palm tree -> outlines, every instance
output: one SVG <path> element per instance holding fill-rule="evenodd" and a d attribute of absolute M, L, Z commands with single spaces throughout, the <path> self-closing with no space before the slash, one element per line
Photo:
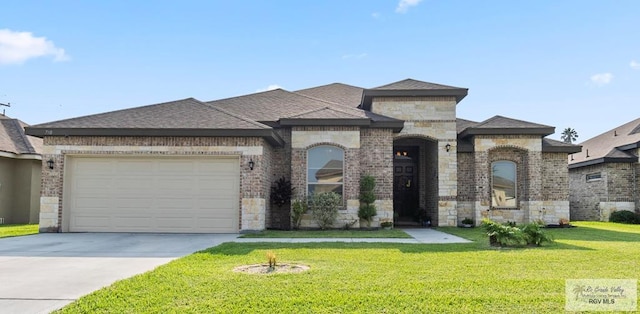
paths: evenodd
<path fill-rule="evenodd" d="M 573 143 L 578 137 L 578 135 L 574 128 L 573 130 L 571 127 L 564 129 L 564 131 L 560 134 L 562 134 L 561 138 L 564 142 L 569 143 Z"/>

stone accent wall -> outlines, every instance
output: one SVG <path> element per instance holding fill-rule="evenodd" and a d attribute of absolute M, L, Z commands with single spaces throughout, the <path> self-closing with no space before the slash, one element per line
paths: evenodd
<path fill-rule="evenodd" d="M 475 153 L 458 153 L 458 220 L 471 216 L 478 225 L 482 218 L 489 218 L 500 222 L 513 221 L 519 223 L 542 220 L 546 223 L 557 223 L 560 218 L 569 218 L 568 185 L 569 179 L 565 153 L 542 153 L 541 138 L 537 136 L 515 135 L 491 136 L 474 136 Z M 517 169 L 517 208 L 492 208 L 491 203 L 491 162 L 505 160 L 515 162 Z"/>
<path fill-rule="evenodd" d="M 569 173 L 570 183 L 570 196 L 571 218 L 577 220 L 582 220 L 607 221 L 611 212 L 617 210 L 635 210 L 638 206 L 638 163 L 606 163 L 571 169 Z M 600 173 L 601 179 L 586 181 L 586 175 Z"/>
<path fill-rule="evenodd" d="M 428 159 L 437 160 L 437 167 L 421 167 L 426 170 L 436 169 L 434 174 L 430 178 L 429 173 L 423 173 L 427 180 L 421 186 L 425 188 L 431 187 L 434 191 L 425 191 L 436 197 L 433 202 L 427 201 L 431 198 L 425 194 L 421 195 L 421 204 L 424 204 L 433 219 L 432 223 L 437 226 L 456 226 L 458 217 L 456 200 L 457 194 L 457 162 L 456 101 L 455 97 L 373 97 L 371 112 L 405 120 L 404 128 L 394 138 L 403 139 L 413 138 L 425 140 L 432 140 L 436 144 L 432 147 L 426 147 L 424 156 Z M 451 146 L 448 152 L 445 148 L 447 144 Z"/>
<path fill-rule="evenodd" d="M 360 169 L 361 162 L 360 157 L 360 127 L 294 126 L 291 130 L 291 178 L 292 186 L 295 187 L 294 198 L 301 199 L 307 199 L 307 151 L 314 147 L 324 145 L 336 146 L 344 150 L 343 204 L 333 228 L 342 228 L 346 223 L 350 223 L 357 219 L 359 191 Z M 314 228 L 318 226 L 309 213 L 304 215 L 301 224 L 301 228 Z"/>
<path fill-rule="evenodd" d="M 68 137 L 44 137 L 43 161 L 53 159 L 56 165 L 53 171 L 44 166 L 42 170 L 42 179 L 40 229 L 47 232 L 62 232 L 64 204 L 63 182 L 65 169 L 65 155 L 70 154 L 76 155 L 151 156 L 198 156 L 235 155 L 240 156 L 240 197 L 238 201 L 240 210 L 238 226 L 241 231 L 252 230 L 261 230 L 265 228 L 266 201 L 269 196 L 268 186 L 271 180 L 271 156 L 270 149 L 264 150 L 269 146 L 264 139 L 257 137 L 78 137 L 74 136 Z M 255 164 L 254 170 L 250 170 L 248 164 L 251 159 Z M 57 214 L 52 202 L 57 201 Z"/>

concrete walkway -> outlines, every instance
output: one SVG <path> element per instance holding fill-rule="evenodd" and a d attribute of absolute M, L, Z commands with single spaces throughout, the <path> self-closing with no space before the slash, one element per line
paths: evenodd
<path fill-rule="evenodd" d="M 286 243 L 300 243 L 323 242 L 344 242 L 377 243 L 401 243 L 424 244 L 435 244 L 458 243 L 468 243 L 472 241 L 459 237 L 432 229 L 425 228 L 407 229 L 401 229 L 413 238 L 238 238 L 232 241 L 235 242 L 263 242 Z"/>

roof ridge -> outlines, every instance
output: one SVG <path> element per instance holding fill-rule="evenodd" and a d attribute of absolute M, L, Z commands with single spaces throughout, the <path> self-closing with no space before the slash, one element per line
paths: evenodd
<path fill-rule="evenodd" d="M 351 108 L 337 103 L 307 95 L 296 92 L 290 92 L 310 99 L 326 103 L 331 106 L 327 106 L 329 108 L 340 112 L 354 116 L 358 116 L 357 115 L 349 113 L 349 112 L 343 110 L 345 109 L 361 111 L 365 111 L 364 110 L 356 108 Z"/>
<path fill-rule="evenodd" d="M 341 85 L 354 88 L 365 89 L 365 88 L 357 86 L 339 82 L 334 82 L 332 83 L 326 84 L 313 87 L 311 87 L 300 89 L 293 92 L 297 92 L 306 90 L 319 88 L 334 85 Z"/>
<path fill-rule="evenodd" d="M 247 94 L 230 97 L 212 100 L 211 101 L 207 101 L 203 102 L 207 104 L 220 101 L 225 101 L 243 97 L 245 97 L 260 94 L 270 93 L 276 91 L 291 92 L 286 90 L 282 88 L 278 88 L 274 89 L 263 91 L 256 92 Z"/>
<path fill-rule="evenodd" d="M 532 122 L 524 120 L 512 118 L 500 115 L 496 115 L 477 124 L 476 127 L 480 126 L 485 125 L 490 122 L 499 118 L 506 119 L 510 120 L 539 126 L 544 127 L 550 127 L 552 126 Z"/>
<path fill-rule="evenodd" d="M 192 100 L 197 102 L 201 102 L 193 97 L 190 97 L 171 101 L 167 101 L 153 104 L 145 105 L 131 108 L 127 108 L 106 112 L 90 114 L 83 116 L 70 118 L 43 123 L 36 125 L 32 125 L 29 127 L 36 127 L 41 124 L 50 124 L 64 122 L 81 118 L 85 118 L 108 114 L 112 114 L 126 111 L 131 110 L 136 110 L 149 107 L 164 105 L 171 103 L 183 101 Z"/>
<path fill-rule="evenodd" d="M 212 104 L 194 99 L 194 100 L 210 109 L 216 110 L 223 113 L 233 117 L 244 121 L 259 127 L 264 128 L 271 128 L 271 127 L 243 116 L 239 115 L 217 107 Z"/>

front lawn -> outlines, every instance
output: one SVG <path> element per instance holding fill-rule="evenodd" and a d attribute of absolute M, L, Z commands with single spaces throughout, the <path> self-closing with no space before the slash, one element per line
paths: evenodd
<path fill-rule="evenodd" d="M 62 313 L 165 313 L 454 313 L 555 313 L 564 311 L 565 295 L 565 279 L 610 278 L 636 279 L 640 268 L 640 225 L 623 225 L 607 223 L 577 223 L 578 228 L 548 230 L 556 239 L 557 243 L 537 248 L 502 249 L 490 247 L 480 228 L 438 228 L 477 241 L 463 244 L 294 243 L 228 243 L 176 260 L 153 271 L 122 281 L 84 297 L 63 309 Z M 253 275 L 233 272 L 234 267 L 246 264 L 266 263 L 265 253 L 269 251 L 275 252 L 279 261 L 305 264 L 311 267 L 309 271 L 298 274 Z"/>
<path fill-rule="evenodd" d="M 0 225 L 0 238 L 8 237 L 21 236 L 33 234 L 37 234 L 39 231 L 39 224 L 13 224 L 11 225 Z"/>
<path fill-rule="evenodd" d="M 350 230 L 307 230 L 291 231 L 271 230 L 267 230 L 255 233 L 251 233 L 242 235 L 241 238 L 412 238 L 410 236 L 400 229 L 394 229 L 386 230 L 382 229 L 378 230 L 366 230 L 352 229 Z"/>

